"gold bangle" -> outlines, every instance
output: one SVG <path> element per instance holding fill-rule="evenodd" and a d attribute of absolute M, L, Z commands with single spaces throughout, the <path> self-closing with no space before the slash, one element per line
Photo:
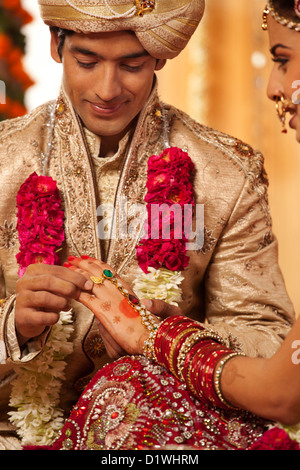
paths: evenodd
<path fill-rule="evenodd" d="M 214 385 L 215 391 L 220 401 L 226 406 L 233 409 L 237 409 L 238 408 L 234 406 L 229 403 L 224 397 L 221 390 L 221 386 L 220 384 L 222 371 L 227 361 L 234 357 L 240 356 L 244 356 L 245 358 L 245 354 L 234 352 L 229 354 L 222 359 L 221 359 L 216 368 L 214 376 Z"/>
<path fill-rule="evenodd" d="M 224 340 L 217 334 L 210 330 L 201 330 L 194 334 L 193 334 L 186 339 L 181 348 L 177 358 L 177 369 L 180 380 L 184 381 L 183 374 L 186 356 L 188 353 L 196 343 L 198 341 L 204 339 L 212 339 L 212 340 L 222 344 Z"/>
<path fill-rule="evenodd" d="M 154 346 L 157 332 L 160 324 L 158 324 L 157 327 L 152 330 L 149 335 L 148 339 L 144 341 L 143 350 L 143 355 L 144 355 L 148 358 L 156 362 L 158 362 L 156 357 L 155 350 Z"/>
<path fill-rule="evenodd" d="M 191 327 L 184 330 L 175 338 L 174 344 L 172 344 L 169 354 L 169 359 L 168 357 L 170 370 L 177 378 L 179 378 L 177 373 L 175 370 L 173 362 L 173 358 L 175 353 L 175 350 L 182 337 L 192 332 L 198 332 L 200 328 L 196 327 Z"/>

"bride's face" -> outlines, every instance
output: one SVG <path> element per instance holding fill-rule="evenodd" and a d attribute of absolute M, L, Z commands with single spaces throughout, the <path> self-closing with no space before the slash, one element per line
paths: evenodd
<path fill-rule="evenodd" d="M 282 96 L 291 103 L 287 110 L 290 116 L 289 126 L 296 131 L 296 138 L 300 143 L 300 33 L 281 25 L 268 14 L 268 29 L 270 50 L 273 58 L 274 64 L 269 80 L 267 92 L 269 99 L 274 100 Z"/>

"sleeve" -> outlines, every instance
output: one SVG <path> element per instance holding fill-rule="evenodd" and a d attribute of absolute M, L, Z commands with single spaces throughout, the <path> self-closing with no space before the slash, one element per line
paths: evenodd
<path fill-rule="evenodd" d="M 29 341 L 21 348 L 18 342 L 15 326 L 15 295 L 0 299 L 0 366 L 9 363 L 13 363 L 17 364 L 31 361 L 33 359 L 42 351 L 49 333 L 49 329 L 46 329 L 44 333 L 37 338 L 33 338 Z M 5 296 L 5 283 L 2 275 L 0 281 L 0 288 L 1 296 Z"/>
<path fill-rule="evenodd" d="M 1 265 L 0 266 L 0 365 L 6 364 L 8 360 L 9 356 L 9 346 L 7 340 L 7 330 L 6 332 L 7 325 L 7 321 L 9 314 L 12 310 L 14 305 L 15 299 L 15 295 L 7 296 L 6 295 L 5 282 Z M 15 338 L 16 341 L 16 335 Z"/>
<path fill-rule="evenodd" d="M 243 352 L 250 356 L 270 357 L 275 353 L 293 324 L 295 316 L 293 306 L 288 296 L 281 271 L 278 262 L 278 247 L 276 238 L 273 234 L 267 191 L 267 182 L 262 164 L 257 166 L 253 171 L 247 173 L 243 184 L 227 222 L 224 226 L 217 243 L 207 271 L 206 282 L 206 316 L 208 320 L 220 334 L 227 334 L 237 338 L 241 345 Z"/>

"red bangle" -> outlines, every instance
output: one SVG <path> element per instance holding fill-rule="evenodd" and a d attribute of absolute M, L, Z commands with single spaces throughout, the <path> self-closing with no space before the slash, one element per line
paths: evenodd
<path fill-rule="evenodd" d="M 176 377 L 185 382 L 188 388 L 201 402 L 206 403 L 210 402 L 217 407 L 227 409 L 229 405 L 222 399 L 220 391 L 216 385 L 217 381 L 215 375 L 216 368 L 222 359 L 226 360 L 226 356 L 234 354 L 222 343 L 222 339 L 216 333 L 205 328 L 200 323 L 183 316 L 173 316 L 163 321 L 160 325 L 156 333 L 154 341 L 154 351 L 158 363 L 172 372 Z"/>
<path fill-rule="evenodd" d="M 199 331 L 199 327 L 191 327 L 186 329 L 182 329 L 177 335 L 175 339 L 172 343 L 169 351 L 168 360 L 169 367 L 172 373 L 178 378 L 179 378 L 177 368 L 177 357 L 180 350 L 181 346 L 189 336 L 190 336 L 194 333 Z"/>
<path fill-rule="evenodd" d="M 223 356 L 227 355 L 229 350 L 220 344 L 208 340 L 197 345 L 190 351 L 186 358 L 184 370 L 184 378 L 191 392 L 196 395 L 199 400 L 205 403 L 211 402 L 216 406 L 225 406 L 220 401 L 215 391 L 214 382 L 214 373 L 216 365 Z"/>
<path fill-rule="evenodd" d="M 174 317 L 170 317 L 164 321 L 163 321 L 158 330 L 155 338 L 154 345 L 155 354 L 159 363 L 164 366 L 168 363 L 169 353 L 170 355 L 170 349 L 174 340 L 176 340 L 176 336 L 182 331 L 190 327 L 203 328 L 200 323 L 194 321 L 186 317 L 180 316 L 176 316 Z"/>
<path fill-rule="evenodd" d="M 183 375 L 184 379 L 188 386 L 195 395 L 200 399 L 201 399 L 203 395 L 203 391 L 201 387 L 201 372 L 202 374 L 201 366 L 205 359 L 207 353 L 209 355 L 213 344 L 211 340 L 207 339 L 195 345 L 190 351 L 187 355 L 184 365 L 184 370 Z"/>

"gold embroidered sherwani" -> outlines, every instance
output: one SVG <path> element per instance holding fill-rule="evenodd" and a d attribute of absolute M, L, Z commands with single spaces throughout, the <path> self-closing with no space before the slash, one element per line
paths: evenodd
<path fill-rule="evenodd" d="M 182 308 L 184 313 L 196 319 L 209 322 L 224 335 L 237 337 L 244 351 L 250 355 L 272 356 L 294 320 L 293 308 L 286 292 L 277 260 L 277 243 L 272 233 L 267 194 L 267 182 L 264 172 L 262 156 L 240 141 L 196 123 L 183 113 L 160 102 L 155 88 L 140 115 L 134 130 L 121 141 L 118 153 L 108 160 L 99 159 L 100 139 L 84 129 L 63 91 L 57 103 L 56 117 L 48 175 L 56 180 L 62 196 L 65 213 L 65 228 L 66 240 L 61 256 L 63 262 L 70 255 L 88 255 L 105 260 L 131 283 L 139 273 L 135 255 L 136 237 L 113 238 L 109 242 L 99 241 L 97 208 L 101 204 L 115 204 L 117 216 L 121 198 L 126 198 L 129 209 L 135 203 L 143 204 L 146 190 L 147 160 L 152 154 L 159 154 L 164 148 L 165 129 L 169 129 L 170 145 L 186 149 L 196 168 L 194 187 L 197 204 L 204 204 L 205 233 L 203 246 L 189 254 L 190 262 L 184 274 Z M 15 258 L 19 248 L 16 227 L 16 195 L 22 183 L 33 172 L 41 173 L 41 152 L 45 153 L 49 138 L 49 104 L 45 104 L 24 117 L 2 123 L 0 127 L 0 158 L 1 180 L 0 217 L 0 251 L 1 271 L 0 298 L 6 299 L 1 305 L 0 328 L 0 426 L 0 447 L 12 428 L 8 423 L 7 416 L 12 376 L 12 371 L 32 360 L 43 346 L 44 337 L 37 340 L 20 352 L 14 330 L 14 296 L 18 267 Z M 89 377 L 109 359 L 99 347 L 100 341 L 93 315 L 82 306 L 74 302 L 74 351 L 67 359 L 66 378 L 61 391 L 61 405 L 67 414 Z"/>

